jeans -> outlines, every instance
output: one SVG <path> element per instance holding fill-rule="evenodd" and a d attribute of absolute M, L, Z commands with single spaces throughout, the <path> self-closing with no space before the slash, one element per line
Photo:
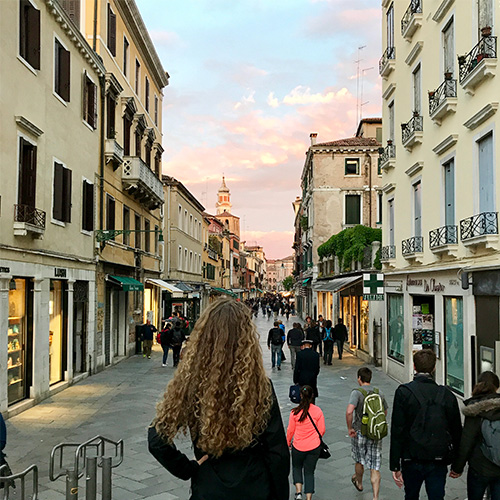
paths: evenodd
<path fill-rule="evenodd" d="M 327 340 L 325 341 L 324 342 L 324 363 L 330 365 L 332 364 L 332 359 L 334 347 L 334 342 L 331 340 Z"/>
<path fill-rule="evenodd" d="M 162 345 L 163 355 L 163 359 L 162 364 L 164 364 L 164 366 L 167 362 L 169 350 L 169 346 L 167 345 Z"/>
<path fill-rule="evenodd" d="M 279 368 L 281 365 L 281 358 L 282 346 L 280 345 L 271 345 L 271 353 L 272 367 L 274 368 L 276 364 Z"/>
<path fill-rule="evenodd" d="M 445 486 L 448 469 L 447 465 L 440 462 L 417 462 L 409 461 L 403 463 L 402 470 L 405 492 L 405 500 L 418 500 L 422 484 L 425 482 L 425 487 L 427 494 L 429 500 L 444 500 L 445 492 Z"/>
<path fill-rule="evenodd" d="M 289 348 L 291 356 L 291 366 L 293 370 L 295 367 L 296 358 L 297 352 L 298 352 L 302 349 L 301 348 L 300 346 L 289 346 Z"/>
<path fill-rule="evenodd" d="M 340 340 L 335 340 L 335 344 L 337 347 L 338 355 L 339 359 L 342 359 L 343 349 L 344 345 L 344 341 Z M 333 345 L 332 347 L 332 353 L 333 351 Z"/>
<path fill-rule="evenodd" d="M 491 500 L 500 500 L 500 478 L 487 477 L 480 475 L 469 465 L 467 480 L 467 488 L 468 500 L 482 500 L 488 485 L 490 488 Z"/>
<path fill-rule="evenodd" d="M 316 466 L 320 453 L 320 447 L 309 451 L 305 451 L 305 452 L 297 450 L 292 445 L 292 466 L 293 480 L 294 484 L 304 484 L 304 493 L 314 493 L 314 474 Z"/>

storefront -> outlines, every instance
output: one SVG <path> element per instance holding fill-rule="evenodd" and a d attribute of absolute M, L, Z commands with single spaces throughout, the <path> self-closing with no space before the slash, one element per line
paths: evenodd
<path fill-rule="evenodd" d="M 64 373 L 67 368 L 67 290 L 66 283 L 60 280 L 50 280 L 49 311 L 49 383 L 52 385 L 64 380 Z"/>

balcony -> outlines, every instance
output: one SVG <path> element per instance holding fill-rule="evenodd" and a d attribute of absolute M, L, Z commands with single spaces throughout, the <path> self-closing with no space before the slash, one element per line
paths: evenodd
<path fill-rule="evenodd" d="M 477 246 L 483 245 L 487 248 L 492 248 L 491 244 L 498 241 L 498 212 L 486 212 L 464 219 L 460 221 L 460 237 L 463 244 L 470 248 Z"/>
<path fill-rule="evenodd" d="M 123 163 L 124 155 L 124 149 L 118 143 L 115 139 L 105 139 L 105 159 L 106 163 L 112 163 L 113 169 L 115 170 Z"/>
<path fill-rule="evenodd" d="M 423 237 L 419 236 L 415 236 L 408 239 L 402 241 L 402 253 L 405 259 L 410 260 L 421 260 L 419 259 L 423 254 Z"/>
<path fill-rule="evenodd" d="M 410 4 L 403 17 L 401 21 L 401 31 L 402 35 L 407 41 L 411 41 L 413 35 L 419 27 L 421 27 L 423 18 L 422 13 L 422 0 L 411 0 Z"/>
<path fill-rule="evenodd" d="M 429 232 L 429 245 L 432 252 L 438 254 L 453 254 L 457 250 L 458 244 L 458 229 L 456 225 L 446 225 Z"/>
<path fill-rule="evenodd" d="M 476 46 L 467 54 L 458 57 L 459 67 L 459 77 L 460 83 L 466 92 L 472 95 L 474 94 L 474 90 L 482 81 L 495 76 L 497 63 L 497 37 L 490 34 L 482 37 Z M 487 33 L 484 28 L 482 33 Z"/>
<path fill-rule="evenodd" d="M 385 79 L 395 68 L 395 47 L 388 47 L 384 53 L 382 57 L 379 62 L 379 74 Z"/>
<path fill-rule="evenodd" d="M 410 152 L 414 146 L 422 143 L 423 137 L 423 117 L 416 113 L 414 115 L 409 122 L 401 124 L 402 134 L 402 138 L 403 146 Z"/>
<path fill-rule="evenodd" d="M 456 112 L 457 102 L 457 79 L 447 78 L 445 74 L 445 79 L 443 82 L 435 91 L 429 91 L 428 95 L 429 97 L 429 114 L 431 118 L 436 124 L 441 125 L 442 120 L 449 114 Z"/>
<path fill-rule="evenodd" d="M 127 192 L 150 210 L 156 209 L 164 202 L 163 189 L 163 184 L 148 166 L 138 157 L 124 157 L 122 176 L 122 182 L 124 187 Z"/>
<path fill-rule="evenodd" d="M 43 211 L 28 205 L 22 205 L 16 204 L 14 207 L 14 236 L 26 236 L 29 234 L 36 238 L 42 238 L 45 231 L 46 213 Z"/>
<path fill-rule="evenodd" d="M 395 167 L 396 159 L 396 154 L 395 145 L 389 140 L 386 147 L 379 149 L 379 165 L 380 169 L 386 171 L 390 169 Z"/>
<path fill-rule="evenodd" d="M 395 245 L 390 245 L 386 246 L 381 247 L 381 262 L 385 263 L 396 258 L 396 249 Z"/>

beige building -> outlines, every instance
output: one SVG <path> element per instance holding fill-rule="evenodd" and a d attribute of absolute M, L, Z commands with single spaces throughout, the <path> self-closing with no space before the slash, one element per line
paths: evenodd
<path fill-rule="evenodd" d="M 283 280 L 289 276 L 291 276 L 294 270 L 294 256 L 290 256 L 283 259 L 267 260 L 267 279 L 268 289 L 274 291 L 284 291 Z"/>
<path fill-rule="evenodd" d="M 0 1 L 0 36 L 1 44 L 0 105 L 2 116 L 0 152 L 0 204 L 0 343 L 0 411 L 10 416 L 55 393 L 94 369 L 97 356 L 94 328 L 96 289 L 93 229 L 96 225 L 94 205 L 98 190 L 100 127 L 103 113 L 99 96 L 105 67 L 57 1 Z"/>
<path fill-rule="evenodd" d="M 380 62 L 380 73 L 383 79 L 384 152 L 381 156 L 384 198 L 383 260 L 385 269 L 387 301 L 387 330 L 384 342 L 384 367 L 387 372 L 399 380 L 407 381 L 412 375 L 412 351 L 428 347 L 434 349 L 438 357 L 437 382 L 446 384 L 459 395 L 469 396 L 478 373 L 486 369 L 500 370 L 500 341 L 498 313 L 500 305 L 500 268 L 498 230 L 498 200 L 500 180 L 495 167 L 500 145 L 497 139 L 499 88 L 497 79 L 497 25 L 500 18 L 500 5 L 494 0 L 473 0 L 424 2 L 418 1 L 404 2 L 383 0 L 383 34 L 384 52 Z"/>

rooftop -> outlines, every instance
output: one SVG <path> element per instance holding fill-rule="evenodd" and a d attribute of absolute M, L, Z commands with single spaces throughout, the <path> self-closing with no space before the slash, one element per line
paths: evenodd
<path fill-rule="evenodd" d="M 322 147 L 357 147 L 364 148 L 362 147 L 377 148 L 382 145 L 374 138 L 355 137 L 347 138 L 329 142 L 316 144 L 311 148 Z"/>

